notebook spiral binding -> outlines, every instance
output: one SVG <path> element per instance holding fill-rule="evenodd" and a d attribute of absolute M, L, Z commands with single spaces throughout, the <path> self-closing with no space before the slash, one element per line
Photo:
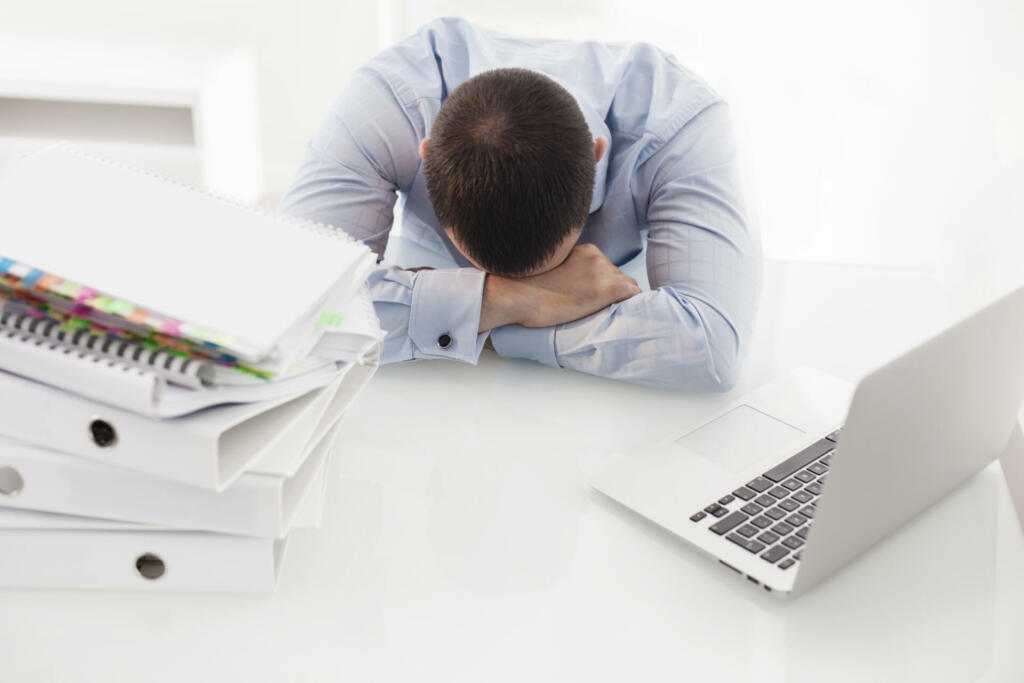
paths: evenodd
<path fill-rule="evenodd" d="M 208 363 L 193 358 L 177 356 L 162 349 L 150 349 L 137 342 L 98 335 L 85 329 L 70 331 L 62 330 L 56 321 L 8 311 L 0 314 L 0 327 L 10 335 L 20 333 L 28 340 L 46 341 L 54 343 L 56 349 L 77 350 L 82 357 L 94 356 L 96 360 L 104 358 L 117 361 L 126 366 L 149 370 L 171 383 L 195 389 L 201 388 L 203 384 L 198 372 Z"/>
<path fill-rule="evenodd" d="M 122 162 L 91 154 L 69 144 L 60 142 L 53 144 L 78 156 L 160 180 L 215 199 L 241 209 L 266 217 L 271 217 L 278 221 L 293 227 L 311 231 L 331 238 L 350 243 L 362 245 L 363 244 L 341 229 L 324 223 L 270 211 L 261 207 L 240 202 L 234 199 L 158 173 Z"/>

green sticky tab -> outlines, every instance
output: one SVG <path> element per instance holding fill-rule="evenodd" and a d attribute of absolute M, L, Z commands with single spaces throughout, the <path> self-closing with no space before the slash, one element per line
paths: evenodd
<path fill-rule="evenodd" d="M 119 299 L 112 299 L 108 312 L 119 316 L 124 317 L 134 309 L 133 304 L 127 301 Z"/>
<path fill-rule="evenodd" d="M 345 315 L 329 311 L 322 311 L 319 315 L 316 321 L 316 326 L 321 327 L 325 326 L 332 327 L 340 327 L 345 319 Z"/>
<path fill-rule="evenodd" d="M 110 313 L 110 307 L 112 302 L 110 298 L 103 296 L 97 296 L 85 301 L 86 304 L 104 313 Z"/>
<path fill-rule="evenodd" d="M 66 280 L 62 280 L 52 291 L 63 296 L 74 299 L 77 295 L 80 289 L 80 285 L 74 282 Z"/>

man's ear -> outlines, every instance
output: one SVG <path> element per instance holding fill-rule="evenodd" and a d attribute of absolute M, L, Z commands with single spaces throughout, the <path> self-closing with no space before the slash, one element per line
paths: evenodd
<path fill-rule="evenodd" d="M 595 158 L 595 163 L 599 163 L 607 150 L 608 144 L 607 138 L 601 137 L 597 137 L 594 142 Z M 421 144 L 421 155 L 424 148 Z"/>
<path fill-rule="evenodd" d="M 419 146 L 419 155 L 424 161 L 426 157 L 427 146 L 428 147 L 429 138 L 424 138 L 421 142 Z"/>

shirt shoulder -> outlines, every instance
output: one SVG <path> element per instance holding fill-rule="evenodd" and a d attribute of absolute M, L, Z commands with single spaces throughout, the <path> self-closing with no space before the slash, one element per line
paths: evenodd
<path fill-rule="evenodd" d="M 612 128 L 663 142 L 671 138 L 688 122 L 709 106 L 723 101 L 722 97 L 703 79 L 679 62 L 675 56 L 649 43 L 634 43 L 631 48 L 620 78 L 616 83 L 615 96 L 609 107 L 608 118 Z"/>
<path fill-rule="evenodd" d="M 507 67 L 527 68 L 545 74 L 571 91 L 589 122 L 602 122 L 614 141 L 641 143 L 647 155 L 678 132 L 690 120 L 711 105 L 723 100 L 713 88 L 669 53 L 649 43 L 612 43 L 520 38 L 485 29 L 463 19 L 450 17 L 433 20 L 400 42 L 380 52 L 361 68 L 385 82 L 405 109 L 427 113 L 425 125 L 451 91 L 472 76 L 491 69 Z"/>
<path fill-rule="evenodd" d="M 469 63 L 468 43 L 478 39 L 475 34 L 480 30 L 469 22 L 462 19 L 442 18 L 430 22 L 405 39 L 381 51 L 362 66 L 361 70 L 368 72 L 388 83 L 404 106 L 415 107 L 421 100 L 434 100 L 439 103 L 445 99 L 450 91 L 468 77 L 468 69 L 460 69 L 459 65 Z"/>

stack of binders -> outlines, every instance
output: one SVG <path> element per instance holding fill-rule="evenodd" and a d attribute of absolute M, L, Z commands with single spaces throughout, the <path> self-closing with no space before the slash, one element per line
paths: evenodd
<path fill-rule="evenodd" d="M 382 333 L 362 283 L 375 259 L 365 247 L 330 228 L 259 211 L 59 145 L 21 160 L 0 173 L 0 586 L 259 592 L 275 589 L 289 533 L 299 527 L 318 527 L 330 462 L 343 413 L 375 372 Z"/>

